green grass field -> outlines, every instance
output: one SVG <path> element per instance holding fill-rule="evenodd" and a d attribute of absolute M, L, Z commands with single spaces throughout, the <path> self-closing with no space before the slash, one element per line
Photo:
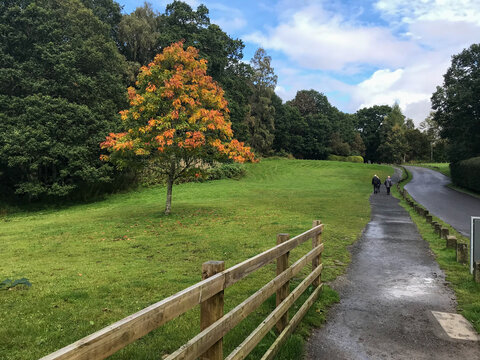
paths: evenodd
<path fill-rule="evenodd" d="M 376 173 L 383 178 L 394 171 L 389 167 L 349 163 L 276 159 L 247 165 L 248 175 L 240 180 L 223 180 L 204 183 L 187 183 L 174 187 L 172 215 L 164 216 L 165 188 L 155 187 L 111 196 L 104 201 L 54 210 L 25 211 L 0 217 L 0 241 L 1 247 L 0 280 L 27 277 L 33 286 L 27 289 L 16 287 L 9 291 L 0 291 L 0 359 L 36 359 L 62 347 L 193 284 L 201 279 L 201 263 L 210 260 L 224 260 L 229 267 L 274 246 L 277 233 L 289 233 L 294 236 L 310 228 L 314 219 L 321 219 L 325 225 L 324 280 L 328 281 L 343 273 L 350 256 L 346 247 L 355 241 L 370 217 L 368 198 L 371 191 L 371 176 Z M 171 352 L 196 334 L 199 329 L 199 312 L 196 308 L 132 344 L 112 357 L 116 359 L 158 359 Z M 303 339 L 311 325 L 321 325 L 328 305 L 338 300 L 338 296 L 327 287 L 319 301 L 314 305 L 297 332 L 282 350 L 279 359 L 301 358 Z M 274 277 L 274 265 L 269 265 L 226 290 L 226 312 Z M 228 354 L 257 326 L 275 305 L 273 296 L 257 311 L 241 323 L 224 339 L 224 353 Z M 252 352 L 251 359 L 259 358 L 275 338 L 273 332 Z M 309 247 L 308 243 L 291 253 L 291 262 L 303 255 Z"/>

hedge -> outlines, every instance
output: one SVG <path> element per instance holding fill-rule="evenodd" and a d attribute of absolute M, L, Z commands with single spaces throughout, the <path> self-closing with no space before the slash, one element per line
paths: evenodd
<path fill-rule="evenodd" d="M 476 157 L 468 159 L 454 163 L 450 163 L 451 177 L 454 184 L 480 193 L 480 157 Z"/>
<path fill-rule="evenodd" d="M 350 156 L 344 157 L 346 156 L 333 155 L 333 154 L 328 156 L 328 160 L 335 161 L 351 162 L 356 163 L 363 163 L 364 161 L 363 157 L 361 156 Z"/>

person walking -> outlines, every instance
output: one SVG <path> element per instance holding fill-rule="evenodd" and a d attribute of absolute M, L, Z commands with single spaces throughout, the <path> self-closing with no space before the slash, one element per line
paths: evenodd
<path fill-rule="evenodd" d="M 390 189 L 392 185 L 392 181 L 390 176 L 388 176 L 384 183 L 385 186 L 387 190 L 387 195 L 390 195 Z"/>
<path fill-rule="evenodd" d="M 379 192 L 379 187 L 380 189 L 381 182 L 377 175 L 375 174 L 373 178 L 372 177 L 372 182 L 374 193 L 375 194 Z"/>

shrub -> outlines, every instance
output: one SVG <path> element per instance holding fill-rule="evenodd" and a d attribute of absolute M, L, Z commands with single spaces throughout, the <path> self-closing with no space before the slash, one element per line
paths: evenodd
<path fill-rule="evenodd" d="M 334 161 L 346 161 L 346 157 L 338 155 L 330 154 L 327 159 L 327 160 Z"/>
<path fill-rule="evenodd" d="M 226 164 L 222 164 L 211 168 L 206 171 L 206 180 L 215 180 L 226 179 L 231 178 L 238 179 L 242 177 L 247 173 L 244 166 L 240 164 Z"/>
<path fill-rule="evenodd" d="M 364 161 L 363 157 L 361 156 L 346 156 L 348 157 L 343 156 L 335 155 L 332 154 L 328 156 L 328 160 L 333 161 L 354 162 L 352 163 L 363 163 Z"/>
<path fill-rule="evenodd" d="M 364 160 L 362 156 L 348 156 L 346 161 L 356 163 L 364 163 Z"/>
<path fill-rule="evenodd" d="M 242 177 L 246 174 L 246 169 L 242 164 L 234 163 L 221 163 L 210 167 L 207 163 L 201 166 L 201 170 L 191 172 L 182 179 L 178 179 L 176 183 L 195 182 L 200 182 L 212 180 L 228 179 L 229 178 L 238 179 Z M 159 184 L 166 185 L 166 177 L 156 165 L 155 161 L 151 161 L 143 168 L 139 175 L 139 183 L 144 186 L 150 186 Z"/>
<path fill-rule="evenodd" d="M 476 157 L 468 159 L 454 163 L 450 163 L 451 177 L 454 184 L 480 193 L 480 157 Z"/>

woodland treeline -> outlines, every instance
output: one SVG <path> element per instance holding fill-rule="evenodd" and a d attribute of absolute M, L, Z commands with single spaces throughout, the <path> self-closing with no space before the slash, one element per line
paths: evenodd
<path fill-rule="evenodd" d="M 183 40 L 185 45 L 197 48 L 201 58 L 208 60 L 208 74 L 224 89 L 235 137 L 252 147 L 257 156 L 288 155 L 301 159 L 328 159 L 330 155 L 363 157 L 365 161 L 393 163 L 421 160 L 447 161 L 451 155 L 445 130 L 450 126 L 442 116 L 441 94 L 436 96 L 436 111 L 417 128 L 402 113 L 398 105 L 380 105 L 361 109 L 353 114 L 344 113 L 331 104 L 325 95 L 315 90 L 299 90 L 293 100 L 283 102 L 275 92 L 277 80 L 269 55 L 260 47 L 248 64 L 243 58 L 244 43 L 227 35 L 218 25 L 210 22 L 208 9 L 203 4 L 194 9 L 184 2 L 174 1 L 160 14 L 147 3 L 130 14 L 123 14 L 121 6 L 113 0 L 6 0 L 0 2 L 0 179 L 2 196 L 29 199 L 88 197 L 122 187 L 135 181 L 135 175 L 127 170 L 120 171 L 99 159 L 103 153 L 99 145 L 109 133 L 121 131 L 118 112 L 127 107 L 126 88 L 134 85 L 140 67 L 149 64 L 156 54 L 175 42 Z"/>

